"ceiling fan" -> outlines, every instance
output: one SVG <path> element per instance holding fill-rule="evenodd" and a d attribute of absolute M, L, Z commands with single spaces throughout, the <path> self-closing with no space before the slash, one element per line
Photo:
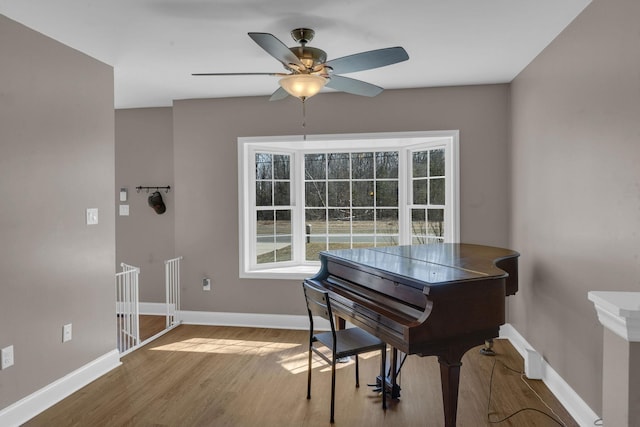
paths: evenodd
<path fill-rule="evenodd" d="M 335 90 L 357 95 L 373 97 L 382 92 L 383 88 L 363 81 L 339 75 L 377 68 L 401 62 L 409 59 L 407 52 L 401 47 L 392 47 L 363 52 L 327 61 L 327 55 L 322 49 L 306 46 L 313 38 L 315 34 L 314 30 L 306 28 L 298 28 L 291 31 L 291 36 L 300 46 L 288 47 L 271 33 L 251 32 L 247 34 L 269 54 L 282 63 L 288 73 L 247 72 L 235 73 L 194 73 L 193 76 L 267 75 L 280 77 L 280 87 L 272 95 L 270 100 L 279 100 L 291 95 L 299 98 L 303 101 L 319 92 L 325 85 Z"/>

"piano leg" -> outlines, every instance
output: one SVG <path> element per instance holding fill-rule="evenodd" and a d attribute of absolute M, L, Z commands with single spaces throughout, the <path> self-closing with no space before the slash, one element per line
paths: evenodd
<path fill-rule="evenodd" d="M 445 423 L 445 427 L 455 427 L 456 423 L 457 409 L 458 394 L 460 373 L 461 363 L 449 363 L 440 358 L 439 357 L 441 376 Z"/>
<path fill-rule="evenodd" d="M 457 408 L 459 387 L 460 373 L 462 364 L 461 361 L 463 355 L 468 350 L 467 346 L 455 348 L 450 348 L 443 354 L 438 354 L 438 361 L 440 365 L 441 381 L 445 422 L 445 427 L 456 427 Z"/>
<path fill-rule="evenodd" d="M 334 322 L 338 330 L 342 330 L 346 328 L 346 321 L 345 319 L 338 316 L 339 315 L 334 315 Z"/>
<path fill-rule="evenodd" d="M 391 398 L 396 399 L 400 398 L 400 388 L 397 383 L 397 378 L 399 370 L 398 350 L 396 348 L 392 348 L 392 353 L 390 369 L 391 373 L 391 382 L 390 386 Z"/>
<path fill-rule="evenodd" d="M 342 318 L 337 315 L 334 315 L 334 321 L 335 327 L 339 330 L 347 329 L 346 328 L 346 320 Z M 351 357 L 347 356 L 337 359 L 337 363 L 348 363 L 351 359 Z"/>

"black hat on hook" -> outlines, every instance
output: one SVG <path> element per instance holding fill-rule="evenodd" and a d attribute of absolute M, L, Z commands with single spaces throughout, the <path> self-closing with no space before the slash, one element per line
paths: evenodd
<path fill-rule="evenodd" d="M 150 195 L 148 199 L 148 203 L 154 210 L 157 214 L 162 214 L 166 211 L 166 207 L 164 203 L 161 195 L 160 192 L 156 191 Z"/>

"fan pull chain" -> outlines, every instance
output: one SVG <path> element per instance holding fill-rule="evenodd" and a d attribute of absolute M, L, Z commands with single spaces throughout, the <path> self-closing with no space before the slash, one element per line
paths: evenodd
<path fill-rule="evenodd" d="M 303 134 L 303 141 L 306 141 L 306 110 L 305 97 L 302 97 L 302 114 L 303 122 L 302 120 Z"/>

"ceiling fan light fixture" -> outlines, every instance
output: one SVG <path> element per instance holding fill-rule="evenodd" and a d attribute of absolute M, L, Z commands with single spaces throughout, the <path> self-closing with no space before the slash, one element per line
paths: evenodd
<path fill-rule="evenodd" d="M 305 99 L 315 95 L 326 85 L 328 80 L 322 76 L 311 74 L 293 74 L 281 78 L 279 82 L 280 86 L 292 96 L 302 99 Z"/>

